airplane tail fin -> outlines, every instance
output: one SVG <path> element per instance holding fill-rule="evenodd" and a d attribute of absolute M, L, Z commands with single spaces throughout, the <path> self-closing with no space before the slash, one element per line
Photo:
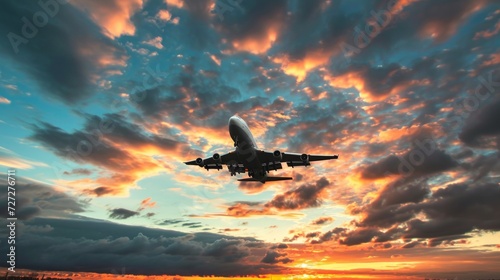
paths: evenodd
<path fill-rule="evenodd" d="M 266 177 L 262 179 L 264 180 L 260 180 L 256 178 L 250 178 L 238 179 L 238 181 L 247 182 L 260 182 L 264 183 L 270 181 L 278 181 L 289 180 L 293 180 L 293 178 L 291 177 Z"/>

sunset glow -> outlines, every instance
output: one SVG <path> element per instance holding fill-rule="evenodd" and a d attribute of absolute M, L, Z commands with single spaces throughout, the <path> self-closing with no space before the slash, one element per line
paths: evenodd
<path fill-rule="evenodd" d="M 500 279 L 500 54 L 500 2 L 484 0 L 315 0 L 114 0 L 26 1 L 4 0 L 0 5 L 0 58 L 0 178 L 4 187 L 0 197 L 5 224 L 0 227 L 0 275 L 86 279 L 399 279 Z M 249 149 L 260 160 L 244 162 L 242 142 L 255 142 L 258 147 Z"/>

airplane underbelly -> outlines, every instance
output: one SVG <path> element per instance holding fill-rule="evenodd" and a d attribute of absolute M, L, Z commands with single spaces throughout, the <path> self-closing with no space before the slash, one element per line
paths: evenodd
<path fill-rule="evenodd" d="M 241 163 L 247 168 L 250 170 L 260 169 L 263 167 L 262 166 L 257 156 L 256 150 L 252 147 L 248 145 L 247 146 L 243 146 L 236 149 L 239 161 Z"/>

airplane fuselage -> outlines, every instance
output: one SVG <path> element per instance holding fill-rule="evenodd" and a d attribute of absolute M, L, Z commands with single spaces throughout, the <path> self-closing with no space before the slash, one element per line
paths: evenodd
<path fill-rule="evenodd" d="M 248 126 L 244 120 L 237 116 L 234 116 L 229 119 L 229 133 L 235 144 L 236 152 L 239 162 L 242 162 L 244 166 L 248 171 L 250 176 L 257 179 L 261 180 L 265 180 L 267 174 L 261 163 L 256 155 L 257 145 L 255 140 Z"/>

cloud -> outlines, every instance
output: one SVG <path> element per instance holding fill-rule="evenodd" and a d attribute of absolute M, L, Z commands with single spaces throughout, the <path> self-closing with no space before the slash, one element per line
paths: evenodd
<path fill-rule="evenodd" d="M 341 244 L 349 246 L 372 242 L 378 243 L 397 240 L 401 238 L 406 239 L 416 238 L 421 239 L 428 239 L 428 246 L 452 245 L 464 242 L 459 240 L 466 239 L 473 236 L 474 231 L 500 231 L 500 224 L 494 213 L 499 210 L 495 200 L 500 199 L 500 185 L 491 183 L 478 185 L 452 184 L 436 190 L 429 196 L 427 187 L 412 186 L 410 181 L 406 186 L 403 192 L 394 197 L 394 188 L 398 188 L 397 184 L 389 185 L 381 192 L 376 200 L 353 211 L 353 214 L 361 214 L 361 220 L 351 222 L 357 227 L 354 229 L 336 228 L 323 234 L 318 238 L 310 241 L 314 244 L 330 241 L 337 241 Z M 411 191 L 421 192 L 421 196 L 403 198 L 405 193 L 410 195 Z M 308 236 L 304 233 L 299 233 L 289 240 L 293 241 L 298 238 Z M 420 244 L 409 242 L 402 248 L 412 248 Z M 397 182 L 401 185 L 405 183 Z"/>
<path fill-rule="evenodd" d="M 10 150 L 0 146 L 0 165 L 1 165 L 12 168 L 25 169 L 30 169 L 35 167 L 36 166 L 47 166 L 45 163 L 28 160 L 20 158 L 17 154 L 11 151 Z"/>
<path fill-rule="evenodd" d="M 131 226 L 84 218 L 76 220 L 70 219 L 36 218 L 24 224 L 33 229 L 37 227 L 48 227 L 53 229 L 26 232 L 16 242 L 19 259 L 26 269 L 108 273 L 115 267 L 126 267 L 126 273 L 148 275 L 209 275 L 232 276 L 246 274 L 250 275 L 262 273 L 278 273 L 282 268 L 276 265 L 262 264 L 258 262 L 265 254 L 265 243 L 251 238 L 241 238 L 209 233 L 200 233 L 188 234 L 180 232 L 135 226 Z M 0 248 L 6 250 L 7 243 L 1 243 Z M 5 255 L 1 260 L 5 262 Z"/>
<path fill-rule="evenodd" d="M 280 263 L 280 262 L 284 264 L 289 263 L 294 261 L 287 257 L 284 257 L 288 254 L 284 253 L 279 253 L 275 251 L 271 250 L 270 251 L 269 250 L 261 261 L 262 263 L 275 264 Z"/>
<path fill-rule="evenodd" d="M 8 99 L 4 97 L 0 96 L 0 104 L 11 104 L 11 101 Z"/>
<path fill-rule="evenodd" d="M 339 3 L 318 2 L 312 3 L 290 2 L 289 8 L 290 12 L 284 23 L 273 52 L 277 53 L 273 60 L 280 65 L 284 73 L 296 77 L 298 82 L 303 81 L 309 72 L 328 64 L 331 58 L 340 52 L 342 42 L 346 42 L 348 38 L 352 35 L 354 27 L 361 15 L 358 12 L 348 11 Z M 372 7 L 372 2 L 366 5 Z M 310 32 L 310 30 L 315 30 L 315 32 Z"/>
<path fill-rule="evenodd" d="M 146 44 L 154 47 L 158 49 L 163 49 L 164 46 L 162 44 L 162 37 L 158 36 L 143 42 L 143 44 Z"/>
<path fill-rule="evenodd" d="M 115 219 L 122 219 L 120 220 L 131 218 L 129 217 L 135 216 L 139 214 L 139 212 L 134 211 L 122 208 L 113 208 L 115 209 L 111 209 L 110 212 L 109 217 Z"/>
<path fill-rule="evenodd" d="M 376 236 L 377 236 L 381 233 L 377 229 L 365 228 L 362 228 L 351 231 L 345 238 L 340 239 L 340 244 L 346 245 L 349 246 L 356 245 L 369 242 L 370 241 Z"/>
<path fill-rule="evenodd" d="M 160 10 L 157 15 L 158 18 L 163 21 L 167 22 L 171 20 L 172 16 L 172 15 L 169 10 Z"/>
<path fill-rule="evenodd" d="M 171 157 L 178 156 L 182 158 L 190 156 L 190 149 L 185 143 L 158 135 L 145 133 L 141 127 L 126 120 L 123 116 L 116 114 L 108 114 L 103 117 L 91 115 L 86 115 L 84 128 L 71 133 L 66 132 L 57 127 L 47 123 L 32 126 L 33 135 L 29 138 L 42 144 L 59 157 L 78 163 L 88 163 L 108 172 L 104 175 L 94 180 L 89 178 L 59 183 L 70 184 L 74 187 L 79 187 L 82 192 L 99 196 L 121 194 L 127 191 L 138 179 L 170 168 L 159 159 L 152 156 L 156 155 L 167 154 Z"/>
<path fill-rule="evenodd" d="M 131 19 L 134 14 L 142 9 L 143 4 L 143 0 L 134 0 L 125 2 L 117 0 L 108 1 L 104 2 L 96 0 L 83 1 L 85 2 L 77 1 L 71 1 L 71 4 L 88 13 L 94 22 L 99 25 L 107 36 L 111 38 L 121 37 L 121 35 L 134 35 L 136 30 L 135 26 Z"/>
<path fill-rule="evenodd" d="M 324 176 L 323 178 L 318 179 L 315 184 L 303 184 L 298 187 L 274 196 L 271 200 L 265 203 L 252 201 L 235 201 L 228 206 L 225 213 L 210 213 L 202 215 L 190 215 L 190 217 L 204 218 L 221 216 L 240 217 L 245 217 L 265 215 L 276 215 L 289 218 L 295 218 L 301 216 L 301 214 L 290 212 L 290 210 L 306 209 L 319 206 L 322 204 L 322 200 L 326 193 L 326 188 L 331 184 Z"/>
<path fill-rule="evenodd" d="M 83 175 L 88 176 L 92 174 L 92 171 L 88 169 L 84 168 L 77 168 L 67 172 L 69 171 L 66 171 L 62 174 L 67 175 Z"/>
<path fill-rule="evenodd" d="M 199 222 L 185 222 L 187 223 L 182 223 L 181 225 L 182 227 L 193 228 L 200 228 L 204 226 Z"/>
<path fill-rule="evenodd" d="M 324 177 L 315 182 L 317 184 L 305 184 L 295 189 L 293 189 L 282 194 L 275 196 L 272 200 L 265 204 L 266 207 L 274 208 L 282 210 L 287 210 L 300 209 L 314 207 L 321 205 L 321 199 L 324 192 L 325 188 L 329 186 L 330 182 Z"/>
<path fill-rule="evenodd" d="M 167 219 L 159 223 L 159 225 L 169 225 L 178 224 L 184 222 L 184 220 L 180 219 Z"/>
<path fill-rule="evenodd" d="M 277 245 L 275 245 L 270 247 L 270 249 L 285 249 L 290 247 L 287 244 L 281 243 Z"/>
<path fill-rule="evenodd" d="M 418 27 L 420 36 L 427 36 L 432 38 L 438 42 L 443 42 L 457 33 L 458 29 L 471 15 L 484 7 L 487 1 L 477 1 L 473 3 L 464 0 L 460 0 L 450 9 L 447 4 L 442 3 L 439 5 L 433 5 L 434 9 L 427 13 L 419 13 L 420 16 L 425 24 Z M 429 3 L 423 3 L 419 5 L 415 3 L 416 9 L 421 9 L 428 7 Z"/>
<path fill-rule="evenodd" d="M 0 53 L 23 72 L 35 81 L 40 87 L 41 94 L 58 99 L 68 104 L 75 104 L 90 97 L 99 77 L 106 75 L 106 71 L 125 66 L 127 58 L 122 48 L 110 39 L 105 37 L 97 30 L 95 25 L 91 22 L 80 12 L 69 5 L 58 5 L 57 17 L 48 17 L 48 23 L 40 28 L 34 27 L 26 31 L 22 31 L 23 23 L 22 18 L 31 19 L 34 13 L 42 10 L 37 1 L 20 4 L 16 2 L 12 2 L 5 5 L 0 14 L 2 21 L 0 31 L 5 34 L 15 34 L 25 39 L 21 43 L 11 42 L 13 40 L 3 40 L 0 44 Z"/>
<path fill-rule="evenodd" d="M 244 51 L 256 54 L 264 54 L 271 48 L 278 37 L 286 17 L 286 1 L 273 1 L 271 2 L 259 0 L 257 1 L 241 1 L 240 5 L 243 12 L 236 8 L 230 13 L 224 13 L 224 20 L 220 22 L 218 18 L 214 18 L 215 22 L 215 27 L 224 38 L 227 38 L 229 45 L 238 51 Z"/>
<path fill-rule="evenodd" d="M 37 217 L 49 216 L 54 217 L 66 217 L 70 215 L 85 212 L 88 206 L 88 202 L 56 189 L 52 186 L 26 178 L 17 178 L 16 183 L 16 199 L 15 216 L 20 220 L 28 220 Z M 7 209 L 7 192 L 3 192 L 0 196 L 1 200 L 0 205 L 6 209 Z M 4 174 L 0 174 L 0 178 L 5 182 L 7 182 L 7 176 Z M 5 211 L 0 215 L 5 218 L 8 217 L 7 212 Z"/>
<path fill-rule="evenodd" d="M 141 201 L 140 206 L 138 210 L 139 211 L 141 211 L 148 208 L 152 208 L 156 206 L 156 202 L 152 201 L 153 200 L 149 197 Z"/>
<path fill-rule="evenodd" d="M 367 179 L 374 179 L 383 178 L 391 175 L 416 176 L 420 176 L 437 173 L 451 169 L 459 165 L 451 156 L 450 156 L 443 151 L 436 148 L 436 143 L 432 140 L 429 142 L 425 141 L 419 142 L 423 145 L 415 147 L 400 156 L 392 155 L 382 159 L 377 162 L 367 166 L 361 173 L 362 178 Z M 431 150 L 428 143 L 435 148 Z"/>
<path fill-rule="evenodd" d="M 316 219 L 310 224 L 315 225 L 324 225 L 329 224 L 333 222 L 333 218 L 331 217 L 320 217 Z"/>
<path fill-rule="evenodd" d="M 473 114 L 467 119 L 465 124 L 460 134 L 460 138 L 465 144 L 472 145 L 478 142 L 482 137 L 489 136 L 494 136 L 500 134 L 500 127 L 497 121 L 500 115 L 499 111 L 500 105 L 500 99 L 497 99 L 491 102 L 490 102 L 474 114 Z"/>

